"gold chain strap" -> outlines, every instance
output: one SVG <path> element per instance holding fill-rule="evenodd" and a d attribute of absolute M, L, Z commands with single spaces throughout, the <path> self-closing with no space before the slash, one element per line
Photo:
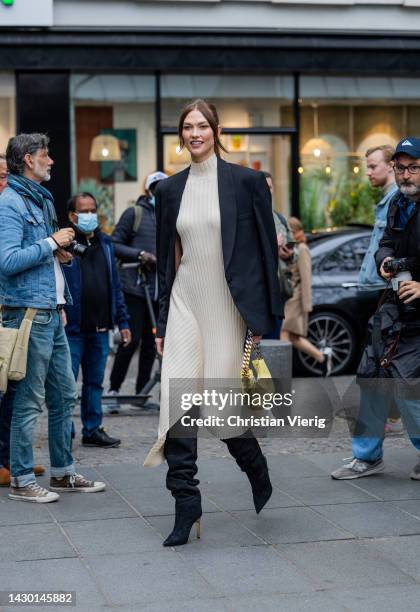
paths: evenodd
<path fill-rule="evenodd" d="M 241 370 L 241 377 L 245 377 L 247 378 L 251 376 L 250 367 L 251 355 L 254 350 L 257 359 L 262 359 L 260 343 L 254 343 L 253 339 L 253 335 L 251 331 L 247 330 L 244 348 Z"/>

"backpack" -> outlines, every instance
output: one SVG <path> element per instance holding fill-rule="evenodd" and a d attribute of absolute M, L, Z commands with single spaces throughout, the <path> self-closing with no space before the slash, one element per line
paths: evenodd
<path fill-rule="evenodd" d="M 143 211 L 141 206 L 136 204 L 128 208 L 132 208 L 134 213 L 132 228 L 132 238 L 134 237 L 138 230 L 140 226 L 142 218 Z M 122 266 L 123 262 L 120 258 L 117 258 L 118 267 L 122 270 Z"/>
<path fill-rule="evenodd" d="M 134 213 L 132 229 L 132 234 L 136 234 L 139 228 L 141 223 L 143 210 L 142 211 L 142 206 L 136 204 L 130 207 L 134 209 Z"/>

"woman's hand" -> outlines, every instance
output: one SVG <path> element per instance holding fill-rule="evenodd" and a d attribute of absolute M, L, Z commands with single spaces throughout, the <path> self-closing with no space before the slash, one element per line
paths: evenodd
<path fill-rule="evenodd" d="M 253 340 L 254 344 L 260 343 L 259 342 L 262 340 L 262 336 L 260 335 L 253 335 Z"/>
<path fill-rule="evenodd" d="M 164 344 L 164 338 L 156 338 L 155 340 L 156 348 L 158 355 L 163 356 Z"/>

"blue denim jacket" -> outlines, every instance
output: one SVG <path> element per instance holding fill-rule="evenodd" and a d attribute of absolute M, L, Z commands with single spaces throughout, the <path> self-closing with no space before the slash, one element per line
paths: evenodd
<path fill-rule="evenodd" d="M 56 288 L 54 268 L 54 255 L 51 247 L 46 240 L 48 233 L 43 214 L 39 207 L 28 200 L 29 211 L 23 198 L 11 188 L 7 187 L 0 196 L 0 304 L 7 306 L 47 309 L 55 308 L 57 304 L 56 297 Z M 71 297 L 66 283 L 65 290 L 65 298 L 67 303 L 71 303 Z"/>
<path fill-rule="evenodd" d="M 387 217 L 389 205 L 392 199 L 396 194 L 398 189 L 395 184 L 385 195 L 377 205 L 375 213 L 375 222 L 368 249 L 363 260 L 359 275 L 359 287 L 363 289 L 366 288 L 373 288 L 378 289 L 386 287 L 386 283 L 378 274 L 374 256 L 379 246 L 379 242 L 382 237 L 384 231 L 387 223 Z"/>

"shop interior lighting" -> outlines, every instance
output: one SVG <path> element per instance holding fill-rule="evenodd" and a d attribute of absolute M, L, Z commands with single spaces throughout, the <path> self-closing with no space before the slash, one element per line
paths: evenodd
<path fill-rule="evenodd" d="M 325 172 L 328 176 L 329 175 L 331 174 L 331 166 L 329 165 L 328 164 L 325 168 Z"/>
<path fill-rule="evenodd" d="M 303 174 L 304 172 L 304 168 L 301 166 L 298 167 L 298 172 L 299 174 Z"/>
<path fill-rule="evenodd" d="M 121 153 L 119 141 L 115 136 L 109 135 L 97 135 L 92 141 L 90 153 L 90 161 L 95 161 L 99 162 L 104 161 L 121 161 Z"/>
<path fill-rule="evenodd" d="M 355 165 L 353 168 L 353 173 L 357 175 L 360 171 L 360 169 L 358 165 Z"/>

